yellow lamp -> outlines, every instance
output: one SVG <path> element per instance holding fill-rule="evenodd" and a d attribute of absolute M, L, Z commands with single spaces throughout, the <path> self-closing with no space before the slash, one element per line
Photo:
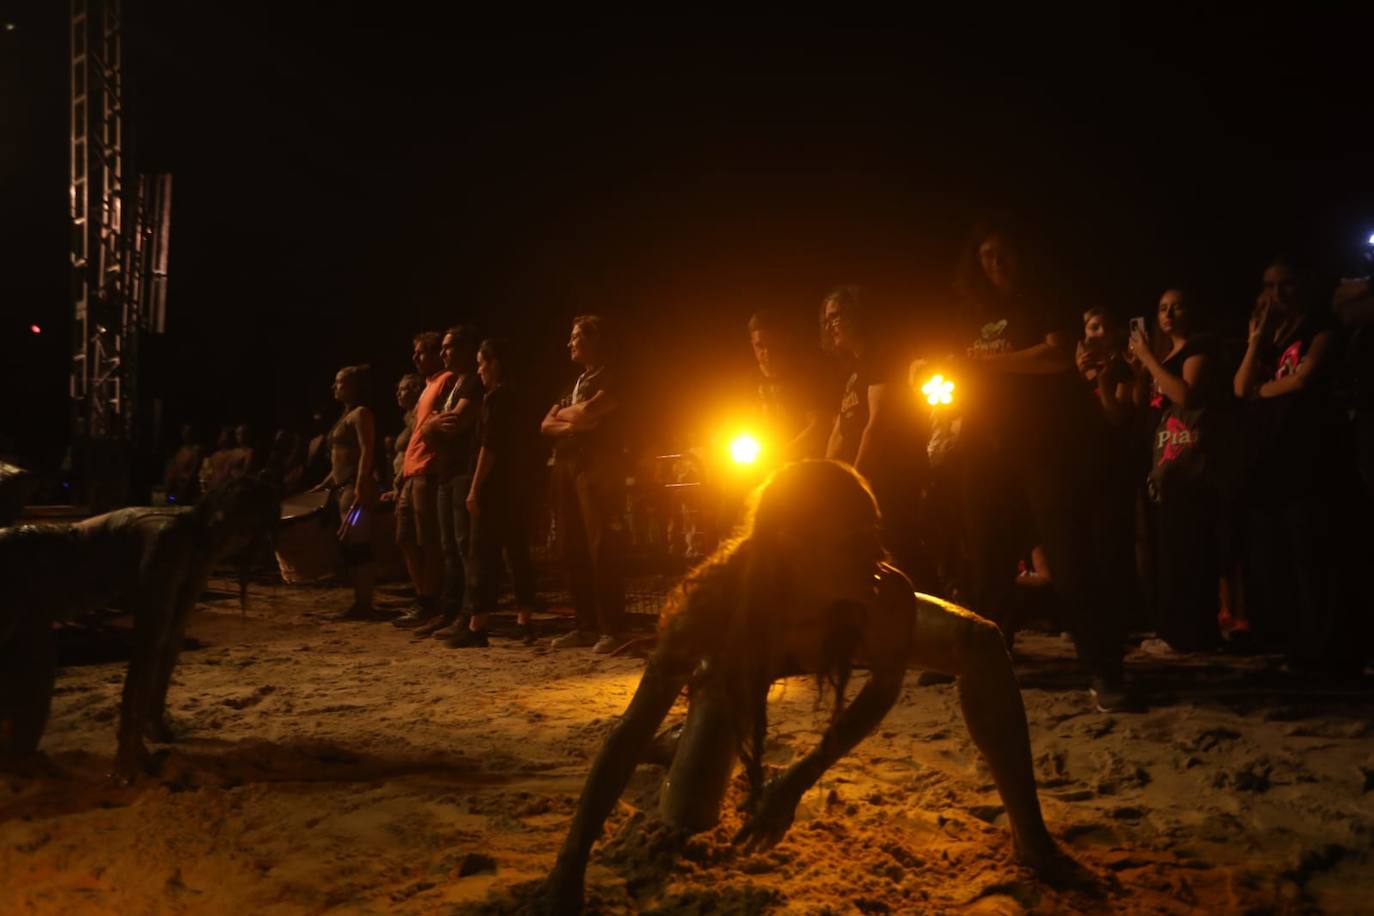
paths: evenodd
<path fill-rule="evenodd" d="M 758 458 L 762 450 L 759 441 L 751 435 L 745 433 L 734 438 L 730 444 L 730 451 L 732 459 L 738 464 L 753 464 Z"/>
<path fill-rule="evenodd" d="M 948 405 L 952 403 L 952 395 L 954 388 L 954 383 L 950 380 L 944 378 L 942 374 L 936 374 L 922 385 L 921 390 L 929 404 L 933 406 Z"/>

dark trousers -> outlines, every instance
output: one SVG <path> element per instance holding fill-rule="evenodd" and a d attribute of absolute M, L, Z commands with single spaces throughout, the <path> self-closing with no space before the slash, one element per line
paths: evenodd
<path fill-rule="evenodd" d="M 1219 581 L 1223 569 L 1218 540 L 1222 506 L 1218 494 L 1205 483 L 1178 481 L 1161 502 L 1153 506 L 1156 532 L 1157 606 L 1156 631 L 1177 651 L 1194 651 L 1214 649 L 1221 643 L 1217 620 L 1219 605 Z"/>
<path fill-rule="evenodd" d="M 441 594 L 441 605 L 446 614 L 456 614 L 472 604 L 470 586 L 471 571 L 468 567 L 470 551 L 471 520 L 466 505 L 466 500 L 471 484 L 471 474 L 460 474 L 442 482 L 438 489 L 438 515 L 444 562 L 444 576 Z"/>
<path fill-rule="evenodd" d="M 536 577 L 529 550 L 527 511 L 525 500 L 513 487 L 503 492 L 483 492 L 479 497 L 478 513 L 471 520 L 471 552 L 468 565 L 474 614 L 490 613 L 496 609 L 502 572 L 503 553 L 510 570 L 515 600 L 518 607 L 532 608 L 536 599 Z"/>
<path fill-rule="evenodd" d="M 1112 548 L 1112 538 L 1105 536 L 1104 452 L 1085 441 L 1092 436 L 1061 431 L 995 448 L 988 443 L 967 442 L 964 457 L 963 497 L 974 611 L 1014 633 L 1015 583 L 1018 559 L 1037 543 L 1044 548 L 1059 603 L 1081 661 L 1095 675 L 1110 679 L 1119 678 L 1123 651 L 1122 617 L 1113 600 L 1113 582 L 1121 590 L 1131 581 L 1130 569 L 1113 574 L 1123 552 Z"/>
<path fill-rule="evenodd" d="M 624 476 L 614 460 L 588 454 L 555 461 L 554 488 L 557 534 L 579 630 L 615 635 L 624 631 L 624 571 L 625 537 L 623 518 L 625 495 Z"/>

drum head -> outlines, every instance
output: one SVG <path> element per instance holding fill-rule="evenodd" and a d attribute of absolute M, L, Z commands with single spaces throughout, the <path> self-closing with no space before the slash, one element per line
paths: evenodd
<path fill-rule="evenodd" d="M 284 522 L 313 515 L 323 510 L 330 497 L 330 492 L 326 490 L 302 493 L 282 500 L 281 507 L 281 521 Z"/>

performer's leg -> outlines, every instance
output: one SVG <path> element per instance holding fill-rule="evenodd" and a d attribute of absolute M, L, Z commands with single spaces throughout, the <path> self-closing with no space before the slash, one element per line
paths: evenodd
<path fill-rule="evenodd" d="M 1018 858 L 1033 867 L 1045 863 L 1056 851 L 1043 820 L 1037 794 L 1024 707 L 1003 637 L 995 625 L 960 607 L 919 594 L 911 665 L 956 675 L 964 717 L 972 739 L 984 756 L 1007 811 Z"/>
<path fill-rule="evenodd" d="M 722 689 L 705 677 L 690 689 L 688 714 L 676 743 L 676 751 L 662 790 L 660 805 L 662 818 L 671 826 L 692 833 L 700 833 L 718 824 L 720 810 L 736 760 L 738 744 L 729 700 Z"/>

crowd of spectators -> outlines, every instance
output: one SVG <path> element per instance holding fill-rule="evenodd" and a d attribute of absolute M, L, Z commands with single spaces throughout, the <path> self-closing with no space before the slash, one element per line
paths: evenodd
<path fill-rule="evenodd" d="M 1066 308 L 1036 284 L 1017 225 L 1004 219 L 974 229 L 957 272 L 955 305 L 944 319 L 909 334 L 857 286 L 839 286 L 820 303 L 816 342 L 794 315 L 765 309 L 742 328 L 757 362 L 754 419 L 767 432 L 773 462 L 827 458 L 852 464 L 869 481 L 881 509 L 887 550 L 920 590 L 958 601 L 997 623 L 1011 646 L 1026 615 L 1025 584 L 1047 592 L 1056 622 L 1071 638 L 1102 709 L 1130 703 L 1122 666 L 1130 633 L 1145 634 L 1141 649 L 1163 657 L 1222 648 L 1282 653 L 1293 670 L 1356 674 L 1369 659 L 1368 586 L 1357 562 L 1369 550 L 1374 420 L 1369 326 L 1374 303 L 1367 279 L 1348 281 L 1327 298 L 1285 257 L 1264 265 L 1248 327 L 1226 328 L 1192 288 L 1161 288 L 1153 309 Z M 395 434 L 378 432 L 367 398 L 367 366 L 342 368 L 334 385 L 341 412 L 332 427 L 317 415 L 312 438 L 281 431 L 260 460 L 246 426 L 222 430 L 215 450 L 203 455 L 188 428 L 166 472 L 167 498 L 188 503 L 201 490 L 256 467 L 270 468 L 287 491 L 328 490 L 356 597 L 344 617 L 373 619 L 370 545 L 377 510 L 389 506 L 416 603 L 393 623 L 459 647 L 486 647 L 500 580 L 509 575 L 522 638 L 533 643 L 537 598 L 530 554 L 532 507 L 547 471 L 550 516 L 577 622 L 554 646 L 610 652 L 626 642 L 625 555 L 634 539 L 677 539 L 700 555 L 702 530 L 718 539 L 729 519 L 702 520 L 704 501 L 668 500 L 665 487 L 704 484 L 695 464 L 631 461 L 625 432 L 632 419 L 612 325 L 600 316 L 573 320 L 567 351 L 580 373 L 562 398 L 539 414 L 520 387 L 527 367 L 504 339 L 481 339 L 468 324 L 414 336 L 411 373 L 395 386 L 405 423 Z M 955 385 L 952 398 L 926 397 L 926 380 L 936 372 Z"/>

